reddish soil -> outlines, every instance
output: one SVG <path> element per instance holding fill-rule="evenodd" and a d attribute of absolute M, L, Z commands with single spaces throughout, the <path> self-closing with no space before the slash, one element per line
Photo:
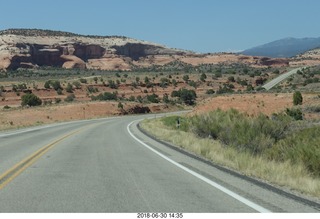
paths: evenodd
<path fill-rule="evenodd" d="M 178 83 L 176 87 L 171 85 L 165 88 L 163 88 L 158 85 L 153 88 L 146 88 L 143 84 L 134 89 L 131 82 L 135 81 L 135 76 L 128 77 L 125 83 L 121 83 L 118 89 L 112 89 L 103 85 L 99 78 L 96 85 L 90 77 L 88 77 L 89 85 L 82 84 L 80 89 L 74 89 L 75 101 L 69 104 L 63 101 L 69 94 L 64 89 L 62 95 L 58 95 L 56 91 L 52 89 L 43 89 L 44 82 L 37 82 L 38 89 L 32 88 L 34 82 L 27 83 L 27 87 L 44 101 L 50 100 L 54 103 L 56 98 L 60 98 L 62 103 L 38 107 L 24 108 L 21 107 L 21 97 L 25 93 L 10 91 L 12 82 L 2 83 L 6 90 L 1 94 L 0 105 L 0 130 L 32 125 L 50 123 L 63 121 L 94 118 L 119 115 L 123 112 L 118 107 L 118 103 L 121 102 L 124 106 L 124 110 L 126 110 L 140 104 L 136 102 L 116 101 L 110 102 L 91 102 L 90 95 L 97 95 L 104 92 L 118 92 L 118 97 L 123 97 L 125 98 L 150 95 L 155 92 L 161 100 L 165 93 L 170 95 L 172 91 L 184 87 L 188 89 L 195 89 L 185 83 L 182 79 L 183 75 L 172 75 L 172 79 L 176 79 Z M 233 94 L 223 95 L 214 97 L 205 93 L 209 89 L 217 90 L 228 79 L 222 78 L 212 81 L 209 77 L 206 82 L 202 83 L 196 90 L 198 98 L 194 113 L 201 113 L 210 111 L 219 108 L 223 110 L 234 108 L 249 115 L 256 115 L 260 113 L 270 115 L 273 113 L 278 113 L 293 106 L 292 99 L 292 93 L 284 93 Z M 304 99 L 302 109 L 311 105 L 315 105 L 320 106 L 320 99 L 318 94 L 303 94 Z M 178 110 L 178 108 L 164 104 L 149 104 L 147 105 L 151 110 L 151 112 L 157 112 Z M 320 113 L 305 113 L 305 119 L 320 119 Z M 87 85 L 96 87 L 100 92 L 89 94 L 87 92 Z M 236 91 L 245 89 L 245 88 L 233 82 Z M 190 80 L 198 81 L 199 75 L 190 75 Z M 157 84 L 163 76 L 160 76 L 152 82 Z M 145 75 L 139 75 L 140 81 L 144 80 Z M 72 80 L 63 82 L 64 88 L 68 82 L 72 83 Z M 10 109 L 4 109 L 5 105 L 11 107 Z M 255 80 L 252 78 L 246 78 L 249 80 Z"/>
<path fill-rule="evenodd" d="M 3 130 L 21 127 L 43 124 L 66 121 L 86 119 L 99 118 L 113 116 L 118 116 L 122 114 L 122 112 L 118 107 L 118 102 L 111 101 L 109 102 L 85 102 L 65 103 L 56 105 L 36 107 L 24 108 L 20 108 L 5 110 L 0 110 L 0 130 Z M 153 113 L 160 112 L 173 111 L 179 109 L 176 107 L 170 107 L 164 104 L 149 104 L 145 106 L 148 106 Z M 124 110 L 129 110 L 128 109 L 141 104 L 136 103 L 132 102 L 123 103 L 124 107 Z"/>
<path fill-rule="evenodd" d="M 255 116 L 261 113 L 271 116 L 274 113 L 278 113 L 283 111 L 287 108 L 292 108 L 293 106 L 292 98 L 293 94 L 291 93 L 282 93 L 278 94 L 272 93 L 261 93 L 257 94 L 234 94 L 230 95 L 220 96 L 213 98 L 206 99 L 197 105 L 193 113 L 203 113 L 211 111 L 219 108 L 223 110 L 227 110 L 233 108 L 238 110 L 251 116 Z M 303 102 L 302 109 L 311 105 L 320 105 L 320 99 L 317 94 L 303 94 Z M 320 119 L 320 113 L 304 113 L 305 119 Z"/>

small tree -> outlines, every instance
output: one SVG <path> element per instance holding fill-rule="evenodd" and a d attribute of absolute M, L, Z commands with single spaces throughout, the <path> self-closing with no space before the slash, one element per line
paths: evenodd
<path fill-rule="evenodd" d="M 228 82 L 235 82 L 235 80 L 234 76 L 229 76 L 228 78 Z"/>
<path fill-rule="evenodd" d="M 46 81 L 44 85 L 44 88 L 49 89 L 50 89 L 50 85 L 51 81 Z"/>
<path fill-rule="evenodd" d="M 303 99 L 302 95 L 300 91 L 296 91 L 295 93 L 294 91 L 293 98 L 293 104 L 296 105 L 302 105 Z"/>
<path fill-rule="evenodd" d="M 187 82 L 189 81 L 189 76 L 188 75 L 184 75 L 183 78 L 184 81 Z"/>
<path fill-rule="evenodd" d="M 195 103 L 195 101 L 197 97 L 196 92 L 193 90 L 189 90 L 184 88 L 177 91 L 172 91 L 171 96 L 173 97 L 177 97 L 183 102 L 188 105 L 194 105 Z"/>
<path fill-rule="evenodd" d="M 108 86 L 113 89 L 118 89 L 118 84 L 117 84 L 112 80 L 108 80 Z"/>
<path fill-rule="evenodd" d="M 69 93 L 73 93 L 73 86 L 69 83 L 68 82 L 66 89 L 67 92 Z"/>
<path fill-rule="evenodd" d="M 153 93 L 154 94 L 148 95 L 146 96 L 148 101 L 152 103 L 159 103 L 160 101 L 158 95 L 157 95 Z"/>
<path fill-rule="evenodd" d="M 42 104 L 42 100 L 37 96 L 31 93 L 32 94 L 26 94 L 21 97 L 22 102 L 21 105 L 24 106 L 37 106 Z"/>
<path fill-rule="evenodd" d="M 169 97 L 169 96 L 166 92 L 163 96 L 163 102 L 165 103 L 169 103 L 170 102 Z"/>
<path fill-rule="evenodd" d="M 197 96 L 195 91 L 193 90 L 181 89 L 180 92 L 180 98 L 185 104 L 190 105 L 194 105 L 195 103 L 196 98 Z"/>
<path fill-rule="evenodd" d="M 204 73 L 202 73 L 200 77 L 200 79 L 202 82 L 206 82 L 205 81 L 207 78 L 206 74 Z"/>
<path fill-rule="evenodd" d="M 54 81 L 51 81 L 50 85 L 54 88 L 54 90 L 58 91 L 59 89 L 62 90 L 64 89 L 62 87 L 60 81 L 56 81 L 58 80 Z"/>
<path fill-rule="evenodd" d="M 69 94 L 71 95 L 68 95 L 65 99 L 66 102 L 70 102 L 74 101 L 75 97 L 75 95 L 73 94 Z"/>
<path fill-rule="evenodd" d="M 122 103 L 120 101 L 118 104 L 118 108 L 122 110 L 124 109 L 124 107 Z"/>
<path fill-rule="evenodd" d="M 287 108 L 286 110 L 286 114 L 293 118 L 293 119 L 298 120 L 303 120 L 303 114 L 301 110 L 299 109 L 293 109 L 295 108 L 289 109 Z"/>

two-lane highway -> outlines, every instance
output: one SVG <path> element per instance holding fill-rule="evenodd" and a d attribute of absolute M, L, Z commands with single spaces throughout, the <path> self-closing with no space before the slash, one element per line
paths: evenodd
<path fill-rule="evenodd" d="M 138 120 L 147 117 L 145 116 L 133 116 L 96 120 L 89 120 L 28 129 L 11 133 L 0 133 L 0 212 L 270 212 L 319 212 L 316 208 L 307 205 L 285 197 L 222 171 L 200 161 L 180 153 L 149 138 L 141 133 L 136 126 Z"/>
<path fill-rule="evenodd" d="M 294 69 L 293 69 L 287 72 L 280 75 L 267 83 L 262 86 L 264 88 L 267 90 L 269 90 L 276 86 L 278 84 L 289 77 L 295 74 L 299 71 L 303 69 L 302 67 Z"/>

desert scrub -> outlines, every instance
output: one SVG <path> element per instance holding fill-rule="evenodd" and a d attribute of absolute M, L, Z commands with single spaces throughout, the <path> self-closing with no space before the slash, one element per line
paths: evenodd
<path fill-rule="evenodd" d="M 308 128 L 294 133 L 276 143 L 273 147 L 268 150 L 268 156 L 272 159 L 279 161 L 285 161 L 289 160 L 292 164 L 296 163 L 300 163 L 305 166 L 305 167 L 312 175 L 316 177 L 320 177 L 320 126 Z"/>
<path fill-rule="evenodd" d="M 252 118 L 233 109 L 227 111 L 223 111 L 218 109 L 218 110 L 203 114 L 194 116 L 190 118 L 190 129 L 197 135 L 201 137 L 207 137 L 220 140 L 223 143 L 228 146 L 233 147 L 240 151 L 245 151 L 254 154 L 254 155 L 261 154 L 267 149 L 271 147 L 274 143 L 283 138 L 288 131 L 291 120 L 289 117 L 282 115 L 278 115 L 271 119 L 261 113 L 258 117 Z"/>
<path fill-rule="evenodd" d="M 219 141 L 211 138 L 203 138 L 193 133 L 189 127 L 185 129 L 183 128 L 178 129 L 176 126 L 176 120 L 179 116 L 173 116 L 156 119 L 145 120 L 140 124 L 143 129 L 160 139 L 167 141 L 192 153 L 197 154 L 217 164 L 231 168 L 244 174 L 244 175 L 253 176 L 278 185 L 288 187 L 304 193 L 319 197 L 320 197 L 320 179 L 313 176 L 309 173 L 305 166 L 300 163 L 293 163 L 289 161 L 284 161 L 273 159 L 269 159 L 265 156 L 258 155 L 254 156 L 246 151 L 239 152 L 235 147 L 228 147 Z M 187 117 L 181 117 L 184 118 L 186 123 L 190 121 Z M 182 121 L 180 125 L 184 125 Z"/>
<path fill-rule="evenodd" d="M 169 127 L 173 129 L 177 129 L 178 128 L 182 131 L 188 131 L 189 129 L 189 120 L 187 118 L 179 116 L 171 116 L 169 117 L 165 117 L 161 119 L 161 120 L 165 126 Z M 179 127 L 178 126 L 179 123 Z"/>

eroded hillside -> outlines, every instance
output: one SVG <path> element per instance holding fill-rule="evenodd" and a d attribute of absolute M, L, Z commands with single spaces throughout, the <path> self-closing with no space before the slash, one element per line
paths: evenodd
<path fill-rule="evenodd" d="M 207 54 L 198 54 L 188 51 L 169 48 L 165 46 L 153 43 L 121 36 L 86 36 L 66 32 L 45 30 L 29 29 L 12 29 L 0 31 L 0 69 L 5 70 L 15 70 L 19 68 L 36 68 L 45 66 L 55 67 L 87 69 L 114 70 L 129 70 L 146 67 L 155 66 L 161 66 L 172 63 L 179 62 L 195 66 L 202 64 L 223 64 L 240 63 L 252 66 L 289 66 L 290 59 L 278 59 L 263 57 L 248 56 L 229 53 Z"/>

